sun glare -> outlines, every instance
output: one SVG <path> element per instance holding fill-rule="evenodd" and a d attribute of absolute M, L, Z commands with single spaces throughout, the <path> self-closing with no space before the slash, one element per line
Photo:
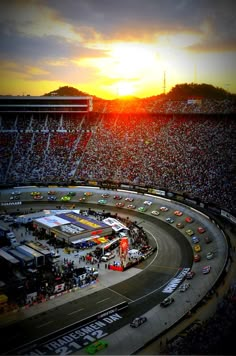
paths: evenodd
<path fill-rule="evenodd" d="M 123 44 L 118 44 L 114 45 L 111 55 L 111 57 L 113 60 L 111 68 L 113 75 L 117 77 L 128 79 L 132 78 L 136 78 L 141 75 L 145 73 L 145 71 L 149 70 L 151 66 L 155 63 L 155 56 L 154 52 L 149 47 L 142 45 L 134 45 L 122 43 Z"/>
<path fill-rule="evenodd" d="M 118 83 L 117 84 L 117 92 L 119 96 L 128 96 L 134 94 L 135 90 L 135 89 L 132 83 L 123 81 Z"/>

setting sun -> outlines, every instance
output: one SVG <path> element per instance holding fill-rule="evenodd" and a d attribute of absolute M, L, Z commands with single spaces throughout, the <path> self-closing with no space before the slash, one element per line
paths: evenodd
<path fill-rule="evenodd" d="M 155 63 L 155 54 L 153 50 L 150 46 L 142 44 L 142 45 L 138 44 L 122 43 L 116 43 L 113 47 L 111 54 L 112 62 L 111 69 L 113 76 L 127 79 L 130 78 L 136 78 L 145 74 L 148 69 Z"/>
<path fill-rule="evenodd" d="M 126 96 L 134 94 L 135 90 L 135 89 L 132 83 L 123 81 L 118 83 L 117 84 L 117 92 L 119 96 Z"/>

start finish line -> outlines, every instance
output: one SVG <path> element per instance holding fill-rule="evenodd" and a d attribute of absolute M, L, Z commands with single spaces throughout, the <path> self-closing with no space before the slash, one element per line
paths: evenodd
<path fill-rule="evenodd" d="M 128 307 L 128 302 L 124 302 L 112 308 L 111 308 L 77 323 L 72 325 L 50 335 L 44 337 L 14 350 L 7 352 L 6 355 L 12 355 L 10 354 L 21 355 L 58 355 L 73 354 L 81 349 L 98 340 L 103 338 L 108 335 L 106 328 L 109 325 L 123 318 L 118 312 Z"/>

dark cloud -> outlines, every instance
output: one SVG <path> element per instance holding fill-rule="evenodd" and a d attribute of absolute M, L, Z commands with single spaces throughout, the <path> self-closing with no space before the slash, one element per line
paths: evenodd
<path fill-rule="evenodd" d="M 168 33 L 183 31 L 201 32 L 204 24 L 208 22 L 214 28 L 214 33 L 205 33 L 213 38 L 218 37 L 218 44 L 227 37 L 231 41 L 236 40 L 236 24 L 235 20 L 236 4 L 234 0 L 178 0 L 121 0 L 117 1 L 113 0 L 79 0 L 81 1 L 67 0 L 66 2 L 53 0 L 48 1 L 44 0 L 44 4 L 55 11 L 55 16 L 65 21 L 71 23 L 76 30 L 81 26 L 85 26 L 92 27 L 106 39 L 121 38 L 125 35 L 128 38 L 132 39 L 136 38 L 145 39 L 150 38 L 155 32 Z"/>
<path fill-rule="evenodd" d="M 232 0 L 118 0 L 69 0 L 65 1 L 53 0 L 14 0 L 0 4 L 0 9 L 1 13 L 6 15 L 7 22 L 0 23 L 1 28 L 8 34 L 16 32 L 17 27 L 17 23 L 21 18 L 17 19 L 15 15 L 19 6 L 23 9 L 27 7 L 28 11 L 33 8 L 40 12 L 40 9 L 46 8 L 50 10 L 51 19 L 62 24 L 70 24 L 74 30 L 75 33 L 79 33 L 82 37 L 83 41 L 96 41 L 98 34 L 102 41 L 110 40 L 153 41 L 155 34 L 173 34 L 181 32 L 196 33 L 202 34 L 202 42 L 197 44 L 196 48 L 207 48 L 211 51 L 211 42 L 213 51 L 217 46 L 227 49 L 226 44 L 228 43 L 231 50 L 232 44 L 236 39 L 236 23 L 235 19 L 236 7 L 236 1 Z M 15 20 L 9 21 L 12 13 Z M 49 46 L 51 46 L 50 37 L 49 39 Z M 5 18 L 2 14 L 1 18 Z"/>
<path fill-rule="evenodd" d="M 28 57 L 32 60 L 47 59 L 47 58 L 59 60 L 60 59 L 70 59 L 74 58 L 79 59 L 89 57 L 102 57 L 106 56 L 106 51 L 95 49 L 91 49 L 83 47 L 78 43 L 71 42 L 62 37 L 56 36 L 31 37 L 17 33 L 13 34 L 12 31 L 9 35 L 5 30 L 3 34 L 0 31 L 1 45 L 0 59 L 6 59 L 8 58 L 21 60 L 22 59 L 27 60 Z"/>

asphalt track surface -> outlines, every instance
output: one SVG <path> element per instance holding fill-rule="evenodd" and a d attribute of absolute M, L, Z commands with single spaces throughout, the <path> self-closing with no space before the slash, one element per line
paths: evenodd
<path fill-rule="evenodd" d="M 166 295 L 160 292 L 172 277 L 173 278 L 180 268 L 192 266 L 192 249 L 190 244 L 177 229 L 160 220 L 148 215 L 144 215 L 131 211 L 126 211 L 125 216 L 130 216 L 131 220 L 135 219 L 144 229 L 151 240 L 155 239 L 157 246 L 157 253 L 151 256 L 145 261 L 137 266 L 141 271 L 137 275 L 122 282 L 94 293 L 32 317 L 8 326 L 1 329 L 1 353 L 3 354 L 11 350 L 77 322 L 124 301 L 128 301 L 129 307 L 121 312 L 122 318 L 114 323 L 107 326 L 106 332 L 110 334 L 127 324 L 137 315 L 142 315 L 163 300 Z M 106 207 L 106 211 L 111 210 L 116 212 L 118 208 Z M 122 211 L 118 210 L 119 215 L 124 215 Z M 91 209 L 97 205 L 90 204 Z M 88 208 L 88 204 L 83 207 Z M 83 208 L 82 203 L 79 207 Z"/>

